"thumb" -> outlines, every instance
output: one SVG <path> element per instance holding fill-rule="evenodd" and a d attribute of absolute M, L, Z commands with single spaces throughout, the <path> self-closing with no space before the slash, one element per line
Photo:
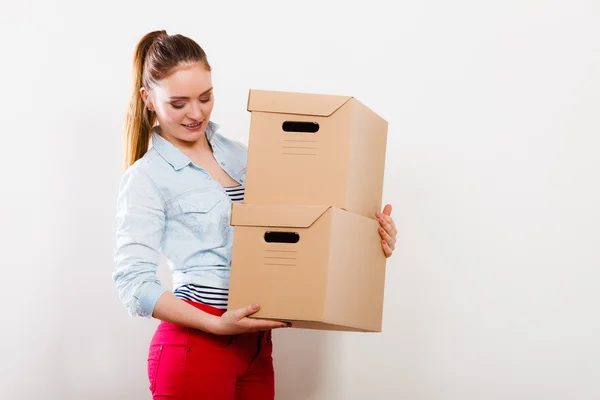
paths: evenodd
<path fill-rule="evenodd" d="M 234 312 L 235 317 L 239 320 L 258 311 L 259 309 L 259 305 L 257 304 L 252 304 L 254 305 L 249 305 L 249 306 L 238 309 Z"/>
<path fill-rule="evenodd" d="M 390 216 L 392 211 L 392 206 L 389 204 L 388 204 L 384 207 L 383 212 L 383 214 Z"/>

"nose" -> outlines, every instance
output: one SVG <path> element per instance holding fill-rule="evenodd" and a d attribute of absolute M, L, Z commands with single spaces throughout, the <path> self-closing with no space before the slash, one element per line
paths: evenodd
<path fill-rule="evenodd" d="M 192 105 L 191 109 L 186 115 L 187 117 L 196 121 L 197 121 L 201 120 L 203 115 L 202 110 L 201 104 L 197 102 L 193 102 Z"/>

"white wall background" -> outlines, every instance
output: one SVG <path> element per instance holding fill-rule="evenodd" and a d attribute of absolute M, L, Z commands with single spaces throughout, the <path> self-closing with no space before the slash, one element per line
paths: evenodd
<path fill-rule="evenodd" d="M 127 317 L 112 283 L 115 203 L 122 162 L 122 122 L 129 95 L 131 59 L 136 42 L 151 29 L 187 34 L 205 47 L 213 67 L 217 102 L 213 116 L 227 135 L 247 142 L 249 115 L 245 109 L 248 88 L 254 88 L 354 95 L 389 120 L 389 146 L 384 193 L 399 227 L 399 249 L 389 262 L 383 334 L 326 333 L 291 329 L 275 335 L 278 400 L 388 400 L 600 399 L 600 53 L 600 3 L 594 0 L 548 1 L 436 1 L 298 2 L 110 1 L 102 2 L 2 0 L 0 8 L 1 235 L 0 399 L 148 399 L 145 358 L 149 339 L 157 322 Z M 170 284 L 164 265 L 160 275 Z"/>

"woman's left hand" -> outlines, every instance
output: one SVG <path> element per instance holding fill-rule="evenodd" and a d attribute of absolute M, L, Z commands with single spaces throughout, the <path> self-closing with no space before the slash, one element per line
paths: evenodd
<path fill-rule="evenodd" d="M 384 208 L 382 213 L 375 213 L 380 225 L 379 229 L 379 233 L 382 239 L 382 247 L 386 258 L 392 257 L 391 256 L 395 248 L 396 241 L 397 231 L 395 224 L 391 216 L 392 206 L 388 203 Z"/>

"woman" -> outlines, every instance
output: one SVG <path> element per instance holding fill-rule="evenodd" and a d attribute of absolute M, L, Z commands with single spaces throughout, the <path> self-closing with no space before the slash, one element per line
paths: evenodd
<path fill-rule="evenodd" d="M 150 388 L 154 399 L 274 399 L 274 383 L 271 340 L 271 329 L 286 327 L 286 323 L 246 318 L 258 310 L 258 304 L 226 312 L 233 228 L 229 225 L 231 202 L 243 200 L 247 147 L 223 136 L 210 118 L 214 102 L 210 65 L 200 45 L 186 37 L 155 30 L 142 38 L 135 51 L 133 88 L 126 128 L 126 169 L 119 192 L 116 260 L 117 268 L 113 275 L 120 298 L 131 314 L 161 320 L 151 342 L 148 359 Z M 382 248 L 388 258 L 392 253 L 397 238 L 389 204 L 378 217 L 381 225 Z M 162 287 L 155 274 L 162 253 L 173 272 L 173 294 Z"/>

